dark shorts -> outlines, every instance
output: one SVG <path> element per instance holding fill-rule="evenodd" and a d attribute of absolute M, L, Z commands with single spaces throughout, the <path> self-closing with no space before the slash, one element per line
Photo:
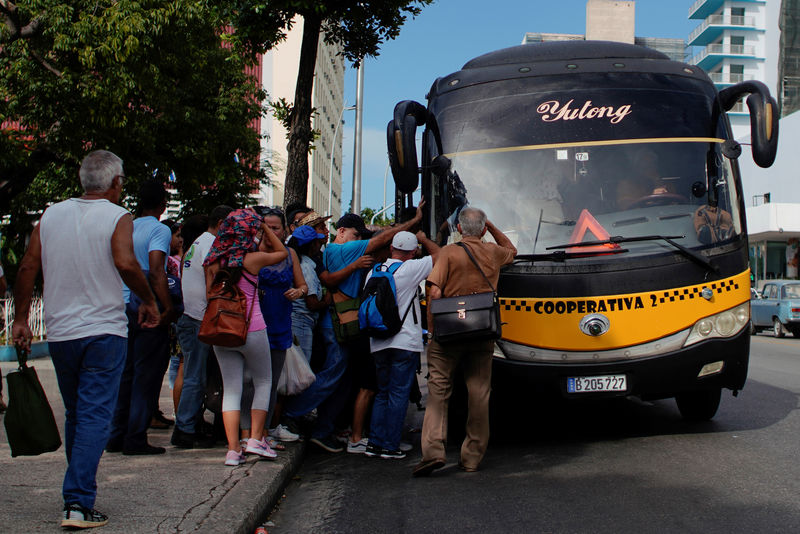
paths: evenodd
<path fill-rule="evenodd" d="M 377 374 L 374 360 L 370 352 L 369 342 L 368 338 L 354 342 L 348 347 L 349 351 L 351 371 L 353 379 L 353 384 L 355 388 L 377 391 Z"/>

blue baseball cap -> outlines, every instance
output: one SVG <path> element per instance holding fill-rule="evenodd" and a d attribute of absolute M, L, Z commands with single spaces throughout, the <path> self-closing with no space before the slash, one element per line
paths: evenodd
<path fill-rule="evenodd" d="M 317 233 L 311 226 L 305 225 L 301 225 L 295 229 L 292 235 L 301 247 L 302 246 L 316 239 L 324 239 L 327 237 L 323 234 Z"/>

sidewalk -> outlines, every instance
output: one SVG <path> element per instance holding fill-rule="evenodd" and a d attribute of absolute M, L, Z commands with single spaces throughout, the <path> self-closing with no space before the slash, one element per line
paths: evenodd
<path fill-rule="evenodd" d="M 150 444 L 167 447 L 167 454 L 151 456 L 127 456 L 104 453 L 97 475 L 98 491 L 96 508 L 110 517 L 106 527 L 88 530 L 104 534 L 121 533 L 160 533 L 183 532 L 252 534 L 259 519 L 265 516 L 278 501 L 284 487 L 299 467 L 305 450 L 304 443 L 287 444 L 287 450 L 279 452 L 277 461 L 259 461 L 249 457 L 246 464 L 233 468 L 224 465 L 225 447 L 221 444 L 212 449 L 182 450 L 169 445 L 172 430 L 149 430 Z M 0 424 L 0 531 L 6 533 L 61 532 L 60 522 L 62 510 L 61 485 L 66 463 L 63 446 L 57 451 L 34 457 L 11 457 L 4 426 Z M 51 361 L 47 358 L 28 361 L 36 369 L 54 412 L 63 437 L 64 412 Z M 172 414 L 172 397 L 165 380 L 159 405 L 165 414 Z M 1 362 L 3 377 L 16 367 L 16 362 Z M 3 398 L 7 401 L 7 385 L 3 379 Z"/>

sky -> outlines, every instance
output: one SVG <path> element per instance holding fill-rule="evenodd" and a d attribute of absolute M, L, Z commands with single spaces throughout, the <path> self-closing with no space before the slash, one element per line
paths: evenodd
<path fill-rule="evenodd" d="M 427 6 L 417 18 L 407 20 L 398 38 L 383 45 L 379 56 L 365 60 L 364 71 L 362 158 L 362 208 L 369 207 L 377 210 L 384 206 L 384 178 L 387 166 L 386 125 L 392 117 L 395 104 L 403 100 L 415 100 L 426 105 L 425 95 L 435 79 L 459 70 L 468 60 L 488 52 L 521 44 L 525 32 L 585 34 L 586 0 L 483 0 L 435 0 L 434 4 Z M 637 0 L 635 6 L 635 35 L 641 37 L 686 38 L 699 22 L 686 18 L 694 0 Z M 355 111 L 345 111 L 343 129 L 343 208 L 348 209 L 352 195 Z M 344 93 L 348 106 L 356 102 L 356 76 L 354 68 L 347 68 Z M 386 190 L 386 204 L 394 201 L 394 186 L 389 172 Z"/>

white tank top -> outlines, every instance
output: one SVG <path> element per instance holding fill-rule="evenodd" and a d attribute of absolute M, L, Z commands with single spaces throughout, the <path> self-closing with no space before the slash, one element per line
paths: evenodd
<path fill-rule="evenodd" d="M 127 320 L 122 290 L 123 283 L 114 263 L 111 248 L 111 237 L 120 218 L 129 212 L 105 199 L 97 200 L 70 199 L 51 206 L 44 213 L 39 224 L 42 249 L 42 267 L 44 279 L 44 300 L 46 333 L 48 341 L 67 341 L 98 335 L 113 335 L 127 337 Z"/>

